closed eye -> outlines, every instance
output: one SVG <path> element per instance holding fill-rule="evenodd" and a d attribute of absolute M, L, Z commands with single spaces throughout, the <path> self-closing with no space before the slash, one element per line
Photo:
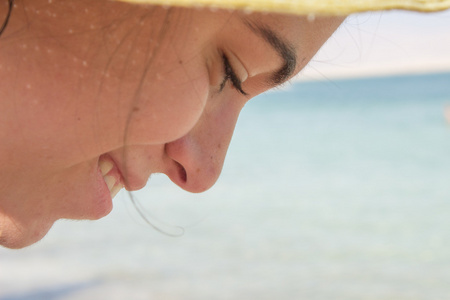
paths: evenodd
<path fill-rule="evenodd" d="M 242 83 L 241 81 L 236 74 L 231 65 L 229 62 L 228 58 L 225 53 L 222 56 L 225 76 L 220 86 L 220 90 L 219 91 L 223 90 L 228 80 L 233 84 L 231 85 L 243 95 L 248 95 L 242 88 Z"/>

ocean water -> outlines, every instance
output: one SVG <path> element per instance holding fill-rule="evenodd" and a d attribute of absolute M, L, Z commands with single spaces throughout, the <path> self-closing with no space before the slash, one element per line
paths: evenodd
<path fill-rule="evenodd" d="M 142 210 L 162 231 L 179 237 L 162 234 L 144 222 L 137 214 L 127 194 L 123 192 L 114 200 L 115 208 L 109 216 L 99 221 L 59 221 L 41 243 L 19 251 L 0 248 L 0 300 L 61 299 L 184 299 L 298 299 L 387 300 L 450 299 L 450 123 L 444 118 L 444 111 L 450 104 L 450 73 L 364 79 L 295 83 L 252 100 L 241 114 L 221 178 L 214 188 L 203 194 L 189 194 L 174 186 L 163 176 L 154 176 L 144 190 L 133 195 Z"/>

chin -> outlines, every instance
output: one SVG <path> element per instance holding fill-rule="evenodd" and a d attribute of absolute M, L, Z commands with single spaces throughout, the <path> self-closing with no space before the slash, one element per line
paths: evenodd
<path fill-rule="evenodd" d="M 3 224 L 0 233 L 0 245 L 7 248 L 14 249 L 20 249 L 31 245 L 39 241 L 46 235 L 53 225 L 54 222 L 49 222 L 45 224 L 40 224 L 36 226 L 36 224 L 30 228 L 26 228 L 11 221 L 10 224 Z"/>

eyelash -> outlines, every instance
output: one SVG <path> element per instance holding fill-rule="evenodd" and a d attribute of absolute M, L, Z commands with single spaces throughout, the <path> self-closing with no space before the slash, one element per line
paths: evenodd
<path fill-rule="evenodd" d="M 248 95 L 241 87 L 242 83 L 240 79 L 237 76 L 230 63 L 226 54 L 223 54 L 222 57 L 224 69 L 224 72 L 225 76 L 220 86 L 220 92 L 223 90 L 228 80 L 231 82 L 233 87 L 242 94 L 244 95 Z"/>

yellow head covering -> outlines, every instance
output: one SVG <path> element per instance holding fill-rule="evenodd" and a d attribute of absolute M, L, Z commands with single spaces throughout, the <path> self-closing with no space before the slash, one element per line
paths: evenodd
<path fill-rule="evenodd" d="M 433 11 L 444 10 L 450 8 L 450 0 L 119 0 L 121 1 L 145 4 L 149 4 L 171 6 L 196 7 L 204 7 L 228 9 L 242 9 L 248 11 L 271 12 L 297 14 L 311 14 L 344 15 L 357 12 L 382 10 L 397 9 L 424 11 Z"/>

